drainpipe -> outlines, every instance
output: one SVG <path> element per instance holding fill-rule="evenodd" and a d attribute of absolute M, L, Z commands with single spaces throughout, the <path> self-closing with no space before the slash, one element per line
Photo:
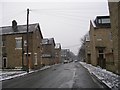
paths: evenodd
<path fill-rule="evenodd" d="M 22 38 L 22 70 L 24 70 L 24 46 L 23 35 Z"/>

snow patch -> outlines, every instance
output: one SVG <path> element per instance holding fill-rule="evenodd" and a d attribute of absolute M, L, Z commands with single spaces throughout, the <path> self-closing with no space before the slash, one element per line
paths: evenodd
<path fill-rule="evenodd" d="M 2 71 L 2 73 L 0 75 L 0 81 L 3 81 L 4 80 L 13 78 L 25 75 L 26 74 L 28 74 L 24 71 Z"/>
<path fill-rule="evenodd" d="M 120 81 L 117 79 L 120 78 L 120 76 L 115 74 L 112 72 L 108 71 L 105 69 L 103 69 L 99 67 L 92 66 L 91 64 L 87 64 L 84 62 L 78 62 L 81 64 L 87 69 L 88 69 L 89 72 L 93 74 L 104 83 L 110 88 L 113 89 L 118 89 L 118 87 L 120 83 Z"/>
<path fill-rule="evenodd" d="M 18 70 L 20 71 L 16 70 L 11 70 L 13 71 L 9 70 L 5 70 L 5 71 L 0 70 L 1 74 L 0 72 L 0 81 L 1 81 L 14 78 L 22 76 L 27 74 L 32 73 L 44 70 L 50 68 L 52 66 L 46 66 L 38 70 L 30 70 L 29 73 L 25 72 L 27 71 L 22 71 Z"/>

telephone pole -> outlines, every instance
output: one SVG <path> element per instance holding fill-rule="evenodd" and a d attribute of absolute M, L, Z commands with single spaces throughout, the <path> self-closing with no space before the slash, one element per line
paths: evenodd
<path fill-rule="evenodd" d="M 27 55 L 26 54 L 27 64 L 27 70 L 26 70 L 28 74 L 29 72 L 29 60 L 28 55 L 29 57 L 28 52 L 28 48 L 29 50 L 28 44 L 29 46 L 28 39 L 29 31 L 28 33 L 29 29 L 29 9 L 27 9 L 27 51 L 26 49 Z"/>

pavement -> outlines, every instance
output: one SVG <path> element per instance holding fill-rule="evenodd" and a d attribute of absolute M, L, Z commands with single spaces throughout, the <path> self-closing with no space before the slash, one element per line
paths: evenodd
<path fill-rule="evenodd" d="M 96 79 L 91 76 L 91 75 L 88 71 L 88 70 L 84 68 L 81 64 L 77 63 L 75 66 L 77 70 L 76 71 L 75 83 L 73 84 L 73 88 L 104 88 L 102 84 L 97 81 Z M 82 82 L 82 83 L 81 84 L 81 82 Z"/>
<path fill-rule="evenodd" d="M 82 65 L 78 63 L 75 63 L 71 62 L 73 63 L 62 64 L 56 65 L 49 68 L 45 70 L 34 72 L 36 73 L 32 73 L 22 76 L 23 77 L 18 77 L 16 78 L 3 81 L 2 82 L 2 88 L 73 88 L 71 89 L 78 88 L 103 88 L 105 87 L 91 76 L 87 69 L 85 69 Z"/>

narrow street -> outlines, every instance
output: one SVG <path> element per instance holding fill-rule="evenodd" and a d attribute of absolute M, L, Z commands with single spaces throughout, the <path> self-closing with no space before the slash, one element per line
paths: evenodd
<path fill-rule="evenodd" d="M 72 62 L 73 63 L 71 63 L 56 65 L 48 69 L 41 71 L 40 71 L 33 73 L 20 77 L 15 78 L 10 80 L 6 80 L 2 82 L 2 88 L 103 88 L 96 80 L 91 77 L 91 76 L 85 68 L 83 68 L 81 64 Z"/>

